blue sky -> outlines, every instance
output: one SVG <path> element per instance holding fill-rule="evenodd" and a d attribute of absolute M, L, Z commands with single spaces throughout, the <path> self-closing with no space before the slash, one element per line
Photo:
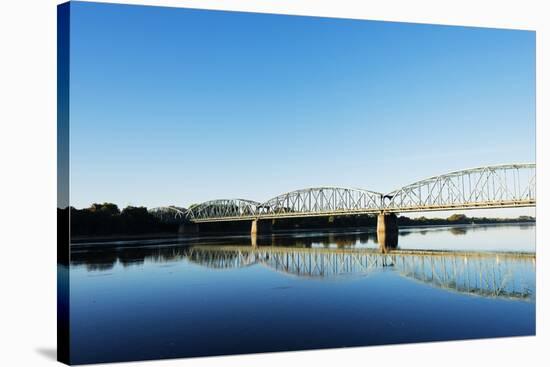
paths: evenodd
<path fill-rule="evenodd" d="M 422 178 L 459 169 L 501 163 L 535 161 L 535 32 L 246 13 L 72 2 L 71 10 L 71 78 L 70 82 L 71 164 L 71 204 L 78 208 L 105 201 L 151 207 L 170 204 L 183 206 L 211 199 L 240 197 L 263 201 L 280 193 L 306 187 L 332 185 L 387 192 Z"/>

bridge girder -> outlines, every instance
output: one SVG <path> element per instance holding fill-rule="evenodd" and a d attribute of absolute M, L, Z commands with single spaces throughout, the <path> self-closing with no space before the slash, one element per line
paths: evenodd
<path fill-rule="evenodd" d="M 380 211 L 383 195 L 380 193 L 362 189 L 335 187 L 317 187 L 288 192 L 277 196 L 261 204 L 258 208 L 258 216 L 267 218 L 274 217 L 281 218 L 286 217 L 346 214 L 375 213 Z"/>
<path fill-rule="evenodd" d="M 186 214 L 187 219 L 194 222 L 226 221 L 344 215 L 372 214 L 386 212 L 390 213 L 487 208 L 500 208 L 534 206 L 536 202 L 536 166 L 533 162 L 522 164 L 508 164 L 488 166 L 450 172 L 446 174 L 430 177 L 402 187 L 387 194 L 363 189 L 338 187 L 316 187 L 292 191 L 277 196 L 262 203 L 244 199 L 223 199 L 208 201 L 189 208 Z"/>
<path fill-rule="evenodd" d="M 384 210 L 397 212 L 480 208 L 534 206 L 536 201 L 536 169 L 535 164 L 508 164 L 480 167 L 452 172 L 437 176 L 433 176 L 410 184 L 385 195 Z"/>
<path fill-rule="evenodd" d="M 207 201 L 189 208 L 186 214 L 187 219 L 194 221 L 208 220 L 213 218 L 221 220 L 234 220 L 254 218 L 256 216 L 257 208 L 260 203 L 251 200 L 243 199 L 219 199 L 215 200 Z"/>

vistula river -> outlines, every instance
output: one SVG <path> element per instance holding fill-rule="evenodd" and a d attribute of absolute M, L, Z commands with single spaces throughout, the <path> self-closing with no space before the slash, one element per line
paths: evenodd
<path fill-rule="evenodd" d="M 70 346 L 74 364 L 84 363 L 295 350 L 529 335 L 535 335 L 535 224 L 516 225 L 483 225 L 400 229 L 397 249 L 386 249 L 378 243 L 376 233 L 367 229 L 332 232 L 320 231 L 281 233 L 253 238 L 249 236 L 202 237 L 194 239 L 167 239 L 126 241 L 99 244 L 85 243 L 73 245 L 70 266 Z"/>

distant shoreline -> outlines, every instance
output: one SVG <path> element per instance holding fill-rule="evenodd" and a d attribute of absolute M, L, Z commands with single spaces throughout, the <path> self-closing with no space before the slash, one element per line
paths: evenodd
<path fill-rule="evenodd" d="M 398 229 L 409 228 L 421 228 L 444 227 L 466 227 L 489 226 L 512 225 L 536 225 L 536 221 L 524 221 L 526 222 L 518 221 L 505 221 L 507 222 L 484 223 L 473 223 L 467 224 L 469 223 L 451 224 L 433 224 L 423 225 L 417 224 L 411 225 L 401 224 Z"/>
<path fill-rule="evenodd" d="M 206 232 L 202 235 L 197 235 L 191 236 L 175 233 L 163 232 L 165 233 L 127 234 L 119 234 L 95 236 L 75 236 L 71 238 L 71 244 L 88 244 L 91 242 L 105 243 L 123 241 L 156 240 L 190 240 L 210 237 L 235 236 L 247 236 L 248 232 L 226 232 L 222 233 L 210 232 Z M 529 226 L 536 225 L 536 221 L 523 222 L 513 221 L 508 222 L 469 224 L 459 223 L 461 224 L 433 224 L 423 225 L 419 224 L 401 225 L 399 229 L 415 229 L 444 228 L 446 227 L 451 228 L 503 226 L 518 225 L 527 225 Z M 295 229 L 273 230 L 274 234 L 296 233 L 319 232 L 341 232 L 376 231 L 376 227 L 370 226 L 361 226 L 359 227 L 342 227 L 338 228 L 332 227 L 304 229 L 306 228 Z"/>

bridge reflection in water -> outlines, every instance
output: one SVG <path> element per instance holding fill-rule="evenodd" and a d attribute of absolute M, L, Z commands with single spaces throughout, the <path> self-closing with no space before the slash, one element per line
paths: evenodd
<path fill-rule="evenodd" d="M 437 287 L 452 291 L 487 297 L 494 297 L 535 301 L 535 255 L 523 253 L 495 253 L 428 251 L 413 251 L 397 250 L 390 253 L 367 249 L 301 248 L 277 247 L 215 246 L 197 246 L 186 249 L 184 256 L 193 262 L 211 268 L 221 269 L 245 267 L 258 264 L 283 273 L 310 278 L 332 278 L 346 276 L 364 276 L 386 269 L 396 270 L 401 275 Z"/>

